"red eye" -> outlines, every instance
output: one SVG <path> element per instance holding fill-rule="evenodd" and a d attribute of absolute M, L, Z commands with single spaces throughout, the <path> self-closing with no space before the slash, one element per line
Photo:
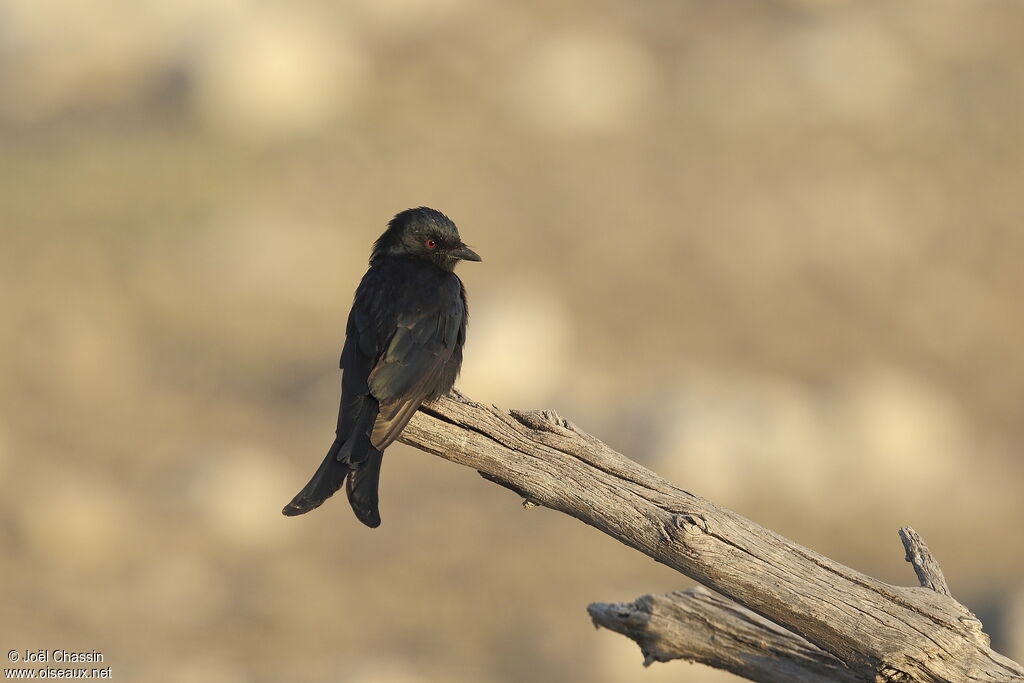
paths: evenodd
<path fill-rule="evenodd" d="M 425 245 L 427 248 L 432 250 L 436 248 L 437 244 L 434 239 L 428 239 L 425 241 Z"/>

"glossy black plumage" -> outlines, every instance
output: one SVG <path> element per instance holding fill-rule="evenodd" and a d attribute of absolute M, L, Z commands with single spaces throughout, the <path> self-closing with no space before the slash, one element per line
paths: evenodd
<path fill-rule="evenodd" d="M 374 246 L 368 270 L 357 289 L 346 330 L 346 340 L 341 356 L 342 388 L 336 437 L 318 471 L 282 512 L 287 516 L 299 515 L 318 507 L 347 481 L 346 492 L 358 519 L 371 528 L 380 525 L 377 490 L 383 452 L 399 435 L 422 402 L 449 392 L 460 370 L 468 314 L 464 286 L 452 270 L 459 260 L 480 261 L 480 257 L 462 243 L 455 225 L 437 210 L 422 207 L 397 214 Z"/>

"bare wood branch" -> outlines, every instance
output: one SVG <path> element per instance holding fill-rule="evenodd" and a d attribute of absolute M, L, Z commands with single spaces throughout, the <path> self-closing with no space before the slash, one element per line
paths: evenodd
<path fill-rule="evenodd" d="M 700 587 L 658 596 L 643 596 L 631 603 L 593 603 L 587 609 L 595 625 L 614 630 L 637 642 L 644 656 L 644 665 L 680 659 L 702 663 L 762 683 L 871 683 L 875 676 L 852 671 L 841 662 L 803 639 L 726 598 Z"/>
<path fill-rule="evenodd" d="M 533 503 L 569 514 L 732 599 L 802 637 L 845 663 L 850 669 L 882 681 L 989 681 L 993 683 L 1024 681 L 1024 667 L 991 650 L 976 618 L 961 604 L 932 590 L 888 585 L 828 559 L 738 515 L 679 488 L 618 453 L 553 412 L 508 411 L 482 406 L 458 394 L 424 405 L 402 434 L 402 442 L 473 468 Z"/>
<path fill-rule="evenodd" d="M 644 596 L 631 603 L 595 603 L 587 607 L 594 623 L 627 636 L 639 645 L 644 656 L 644 665 L 678 659 L 699 662 L 735 673 L 751 680 L 767 683 L 813 683 L 871 681 L 865 674 L 855 672 L 802 638 L 759 616 L 728 599 L 699 587 L 658 596 Z M 910 526 L 899 529 L 907 561 L 911 562 L 923 587 L 950 596 L 949 591 L 937 562 L 919 535 Z M 980 621 L 970 625 L 980 632 Z"/>
<path fill-rule="evenodd" d="M 912 564 L 921 586 L 951 597 L 951 593 L 939 565 L 918 533 L 912 527 L 904 527 L 899 530 L 899 535 L 906 551 L 906 561 Z"/>

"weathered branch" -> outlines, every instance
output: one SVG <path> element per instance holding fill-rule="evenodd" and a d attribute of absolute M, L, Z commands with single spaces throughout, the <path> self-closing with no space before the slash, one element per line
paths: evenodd
<path fill-rule="evenodd" d="M 868 682 L 875 679 L 862 672 L 855 672 L 802 638 L 753 613 L 727 598 L 698 587 L 690 590 L 658 596 L 644 596 L 631 603 L 595 603 L 587 607 L 594 623 L 627 636 L 639 645 L 644 656 L 644 665 L 678 659 L 703 663 L 763 683 L 791 683 Z M 908 561 L 912 564 L 923 587 L 951 596 L 938 564 L 919 535 L 910 526 L 899 530 Z"/>
<path fill-rule="evenodd" d="M 726 598 L 700 587 L 658 596 L 644 596 L 631 603 L 594 603 L 587 608 L 596 626 L 604 627 L 622 634 L 637 642 L 644 656 L 644 665 L 678 659 L 697 662 L 728 671 L 759 683 L 872 683 L 874 676 L 855 673 L 841 662 L 803 639 Z"/>
<path fill-rule="evenodd" d="M 951 593 L 946 582 L 943 574 L 937 562 L 922 539 L 912 527 L 904 527 L 899 530 L 899 535 L 904 546 L 906 554 L 905 560 L 912 564 L 921 586 L 951 597 Z"/>
<path fill-rule="evenodd" d="M 950 597 L 929 589 L 892 586 L 852 570 L 676 486 L 625 457 L 552 412 L 511 412 L 477 404 L 457 394 L 423 406 L 402 434 L 401 441 L 475 469 L 533 503 L 569 514 L 709 587 L 800 636 L 846 664 L 853 672 L 880 681 L 989 681 L 993 683 L 1024 681 L 1024 667 L 992 651 L 976 617 Z"/>

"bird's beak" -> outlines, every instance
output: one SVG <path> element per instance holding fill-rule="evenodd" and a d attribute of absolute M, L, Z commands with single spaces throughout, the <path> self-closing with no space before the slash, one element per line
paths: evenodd
<path fill-rule="evenodd" d="M 482 259 L 478 254 L 468 247 L 462 244 L 460 247 L 450 252 L 450 256 L 454 257 L 461 260 L 477 262 L 483 261 Z"/>

